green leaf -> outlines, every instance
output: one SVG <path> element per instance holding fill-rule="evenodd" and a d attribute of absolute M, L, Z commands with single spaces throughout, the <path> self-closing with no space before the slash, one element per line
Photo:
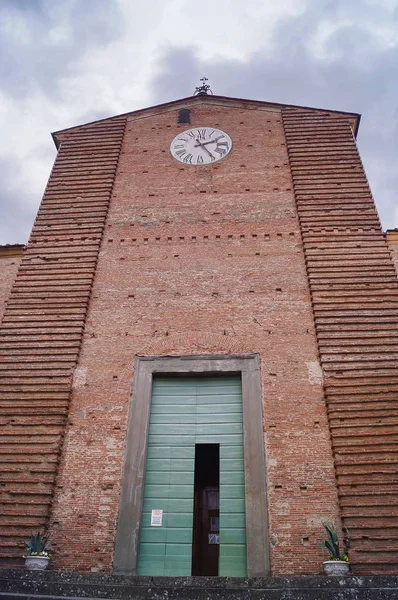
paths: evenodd
<path fill-rule="evenodd" d="M 338 538 L 337 533 L 333 524 L 324 523 L 324 527 L 327 533 L 328 539 L 324 542 L 326 547 L 330 553 L 333 558 L 340 558 L 340 551 Z"/>

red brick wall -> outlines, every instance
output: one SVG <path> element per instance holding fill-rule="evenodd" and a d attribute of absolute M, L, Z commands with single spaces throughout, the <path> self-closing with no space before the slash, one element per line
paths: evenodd
<path fill-rule="evenodd" d="M 15 254 L 8 251 L 7 247 L 1 248 L 0 246 L 0 322 L 3 316 L 7 299 L 16 276 L 21 258 L 23 247 L 19 248 Z"/>
<path fill-rule="evenodd" d="M 78 367 L 75 371 L 74 386 L 52 519 L 55 568 L 111 571 L 130 395 L 133 381 L 133 359 L 136 354 L 260 353 L 263 392 L 264 426 L 269 497 L 272 573 L 318 573 L 323 561 L 319 545 L 322 519 L 339 520 L 334 470 L 305 262 L 280 109 L 207 98 L 193 101 L 192 125 L 218 126 L 232 136 L 234 145 L 230 157 L 213 166 L 195 168 L 177 163 L 169 154 L 169 143 L 180 129 L 177 125 L 176 105 L 129 116 L 92 292 Z"/>
<path fill-rule="evenodd" d="M 391 231 L 387 231 L 386 237 L 388 246 L 389 248 L 394 265 L 397 272 L 398 274 L 398 230 L 389 230 Z"/>

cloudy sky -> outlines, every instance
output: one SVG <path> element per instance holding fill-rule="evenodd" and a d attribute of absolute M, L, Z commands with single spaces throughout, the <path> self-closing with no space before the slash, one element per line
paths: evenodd
<path fill-rule="evenodd" d="M 50 133 L 63 128 L 190 95 L 204 74 L 208 77 L 215 94 L 357 112 L 363 114 L 358 142 L 384 229 L 398 227 L 398 108 L 398 0 L 22 0 L 0 0 L 0 202 L 1 206 L 0 243 L 26 243 L 55 155 L 55 150 Z"/>

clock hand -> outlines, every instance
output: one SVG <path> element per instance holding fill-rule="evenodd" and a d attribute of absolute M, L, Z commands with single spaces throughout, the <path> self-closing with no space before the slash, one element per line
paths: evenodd
<path fill-rule="evenodd" d="M 205 144 L 210 143 L 208 142 L 201 143 L 199 140 L 199 138 L 198 137 L 195 141 L 198 143 L 193 147 L 203 147 L 203 148 L 210 156 L 212 160 L 215 160 L 215 158 L 213 154 L 205 147 Z"/>
<path fill-rule="evenodd" d="M 205 147 L 204 148 L 204 149 L 210 156 L 212 160 L 215 160 L 215 158 L 213 154 Z"/>
<path fill-rule="evenodd" d="M 210 143 L 216 143 L 216 140 L 211 140 L 203 143 L 199 142 L 199 141 L 197 138 L 196 142 L 198 142 L 194 147 L 203 146 L 204 146 Z"/>

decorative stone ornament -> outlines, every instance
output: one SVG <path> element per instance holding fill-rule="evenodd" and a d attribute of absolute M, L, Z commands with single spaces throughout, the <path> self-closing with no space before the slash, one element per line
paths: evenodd
<path fill-rule="evenodd" d="M 324 567 L 324 571 L 327 576 L 348 576 L 350 568 L 350 563 L 346 561 L 340 560 L 328 560 L 323 562 Z"/>
<path fill-rule="evenodd" d="M 30 570 L 43 570 L 47 569 L 49 563 L 50 557 L 46 556 L 26 556 L 25 559 L 25 567 Z"/>
<path fill-rule="evenodd" d="M 232 150 L 232 141 L 229 135 L 219 129 L 208 127 L 202 127 L 187 130 L 177 135 L 172 141 L 170 145 L 170 150 L 171 154 L 176 160 L 189 165 L 198 166 L 211 164 L 220 160 L 226 156 Z"/>

